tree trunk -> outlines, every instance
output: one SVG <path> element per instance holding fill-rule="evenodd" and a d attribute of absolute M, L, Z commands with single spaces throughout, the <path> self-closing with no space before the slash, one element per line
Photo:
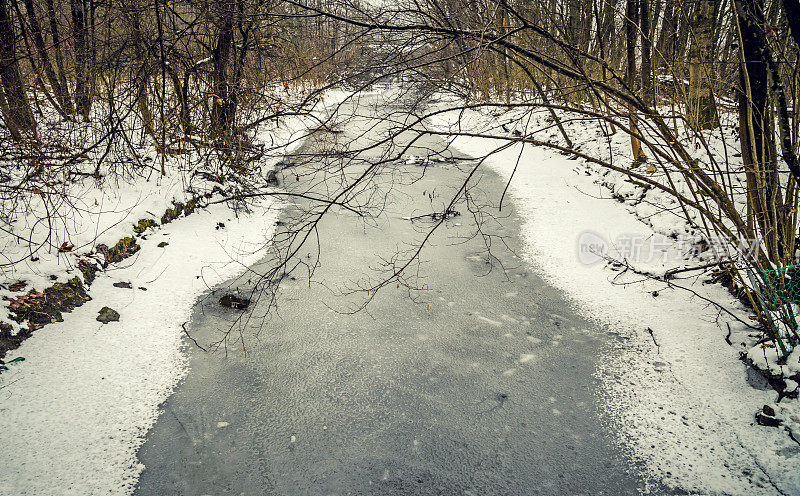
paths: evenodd
<path fill-rule="evenodd" d="M 635 93 L 637 89 L 636 43 L 639 30 L 638 21 L 638 0 L 626 0 L 625 38 L 626 42 L 626 82 L 631 92 Z M 631 136 L 632 155 L 635 163 L 644 161 L 645 157 L 640 140 L 633 134 L 639 134 L 638 125 L 638 117 L 632 106 L 629 106 L 629 116 Z"/>
<path fill-rule="evenodd" d="M 796 0 L 784 0 L 782 2 L 791 34 L 794 39 L 796 44 L 800 47 L 800 3 Z"/>
<path fill-rule="evenodd" d="M 31 34 L 40 60 L 45 74 L 53 90 L 56 99 L 62 110 L 66 114 L 70 114 L 73 112 L 71 99 L 69 93 L 68 88 L 64 87 L 56 74 L 50 59 L 44 40 L 41 27 L 34 7 L 33 0 L 23 0 L 28 16 Z"/>
<path fill-rule="evenodd" d="M 675 43 L 676 29 L 675 2 L 671 0 L 667 0 L 665 7 L 664 16 L 660 34 L 658 38 L 657 48 L 659 53 L 656 60 L 656 69 L 667 67 L 671 65 Z"/>
<path fill-rule="evenodd" d="M 641 34 L 641 96 L 643 101 L 650 107 L 654 104 L 653 82 L 652 59 L 652 21 L 650 4 L 649 0 L 640 0 L 640 12 L 641 26 L 640 30 Z"/>
<path fill-rule="evenodd" d="M 71 8 L 72 31 L 73 37 L 75 56 L 75 103 L 76 111 L 88 120 L 91 104 L 90 93 L 90 86 L 87 81 L 88 61 L 88 52 L 86 42 L 86 22 L 82 0 L 70 0 Z"/>
<path fill-rule="evenodd" d="M 60 36 L 55 11 L 54 0 L 46 0 L 48 20 L 49 20 L 50 32 L 53 43 L 51 49 L 55 55 L 56 67 L 58 71 L 57 77 L 60 85 L 67 99 L 67 105 L 62 109 L 68 114 L 74 113 L 74 109 L 64 66 L 60 41 Z"/>
<path fill-rule="evenodd" d="M 22 139 L 22 133 L 36 133 L 36 124 L 27 97 L 22 78 L 20 74 L 18 60 L 16 52 L 15 41 L 16 34 L 12 20 L 9 16 L 6 0 L 0 0 L 0 80 L 3 90 L 5 103 L 2 107 L 4 120 L 13 138 L 17 140 Z"/>
<path fill-rule="evenodd" d="M 764 0 L 734 0 L 741 43 L 740 60 L 740 71 L 742 75 L 743 98 L 739 99 L 745 110 L 739 112 L 744 116 L 741 136 L 744 165 L 748 174 L 752 175 L 752 187 L 748 198 L 770 260 L 778 265 L 792 258 L 787 249 L 788 238 L 794 235 L 786 231 L 785 212 L 783 206 L 775 148 L 769 82 L 768 50 L 765 37 Z"/>
<path fill-rule="evenodd" d="M 135 58 L 137 62 L 132 79 L 136 86 L 136 102 L 143 125 L 144 132 L 150 135 L 158 148 L 159 143 L 154 126 L 154 119 L 148 101 L 148 90 L 150 79 L 150 63 L 144 47 L 144 38 L 139 21 L 138 12 L 132 11 L 130 14 L 130 23 L 132 34 Z"/>
<path fill-rule="evenodd" d="M 714 72 L 713 64 L 714 58 L 714 14 L 717 0 L 699 0 L 692 22 L 692 33 L 691 48 L 689 52 L 689 66 L 690 84 L 687 109 L 687 120 L 690 127 L 695 130 L 713 129 L 719 125 L 719 118 L 713 94 L 713 85 L 712 76 Z"/>
<path fill-rule="evenodd" d="M 231 91 L 227 68 L 229 64 L 234 35 L 233 22 L 230 16 L 225 16 L 218 34 L 217 43 L 212 53 L 213 65 L 213 98 L 211 116 L 211 132 L 213 138 L 225 140 L 232 136 L 235 107 L 231 99 Z"/>

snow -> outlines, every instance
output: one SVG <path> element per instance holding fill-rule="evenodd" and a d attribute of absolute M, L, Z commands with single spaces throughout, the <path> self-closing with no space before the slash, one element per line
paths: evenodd
<path fill-rule="evenodd" d="M 62 494 L 130 493 L 142 467 L 136 463 L 135 452 L 158 414 L 158 408 L 185 372 L 185 356 L 179 352 L 182 340 L 181 324 L 188 320 L 196 298 L 209 288 L 236 275 L 263 256 L 278 213 L 272 202 L 264 201 L 250 216 L 235 218 L 226 206 L 213 206 L 164 227 L 144 240 L 140 252 L 104 277 L 98 277 L 91 290 L 94 299 L 69 314 L 62 323 L 51 324 L 39 330 L 9 357 L 25 356 L 24 366 L 11 367 L 2 377 L 0 429 L 3 433 L 3 449 L 0 453 L 0 494 L 52 494 L 55 487 Z M 94 319 L 102 306 L 108 306 L 120 312 L 120 321 L 104 325 Z M 112 287 L 116 281 L 132 282 L 134 290 Z M 214 229 L 218 221 L 225 222 L 225 229 Z M 164 249 L 155 246 L 162 241 L 170 243 Z"/>
<path fill-rule="evenodd" d="M 497 150 L 486 163 L 507 180 L 513 175 L 509 191 L 522 218 L 527 260 L 552 284 L 561 289 L 578 309 L 595 320 L 613 338 L 600 359 L 604 390 L 598 393 L 609 427 L 619 433 L 619 442 L 632 461 L 642 462 L 651 488 L 660 483 L 676 489 L 703 494 L 796 494 L 800 491 L 800 448 L 783 430 L 755 425 L 754 416 L 766 404 L 775 405 L 777 394 L 765 384 L 761 389 L 750 385 L 750 377 L 756 375 L 739 360 L 739 350 L 724 343 L 726 321 L 713 306 L 687 292 L 629 272 L 621 273 L 602 263 L 583 263 L 578 243 L 582 237 L 604 240 L 612 258 L 626 258 L 626 251 L 612 240 L 629 239 L 648 240 L 670 230 L 687 231 L 674 219 L 657 219 L 611 197 L 596 169 L 546 148 L 518 144 L 502 149 L 509 141 L 461 136 L 453 139 L 454 148 L 479 159 Z M 469 111 L 438 114 L 429 119 L 429 125 L 438 131 L 446 130 L 497 133 L 499 117 Z M 722 286 L 705 284 L 697 277 L 675 281 L 700 295 L 721 302 L 746 321 L 746 315 Z M 662 247 L 663 253 L 645 264 L 649 272 L 658 273 L 688 263 L 681 247 L 673 243 Z M 595 128 L 582 122 L 568 127 L 574 141 L 602 149 L 604 142 L 594 138 Z M 745 328 L 735 321 L 729 321 L 735 336 L 745 334 Z M 614 147 L 617 160 L 625 159 L 623 148 Z M 546 127 L 542 122 L 533 122 L 530 129 Z M 796 404 L 778 405 L 792 410 Z M 610 178 L 616 184 L 623 182 L 618 178 Z M 784 416 L 797 415 L 785 410 Z"/>
<path fill-rule="evenodd" d="M 192 198 L 189 188 L 200 194 L 209 191 L 216 184 L 202 181 L 194 172 L 207 171 L 206 162 L 171 156 L 165 165 L 168 173 L 164 178 L 155 169 L 146 169 L 138 174 L 113 171 L 113 165 L 102 170 L 103 179 L 99 182 L 91 177 L 81 177 L 67 181 L 57 175 L 57 183 L 64 182 L 63 186 L 55 185 L 43 195 L 31 195 L 22 201 L 8 202 L 3 205 L 4 216 L 0 232 L 0 283 L 12 283 L 22 280 L 27 282 L 24 292 L 34 288 L 40 291 L 57 281 L 64 282 L 77 274 L 76 264 L 79 256 L 84 256 L 100 243 L 112 246 L 123 237 L 132 235 L 131 226 L 140 219 L 147 218 L 160 222 L 161 215 L 176 202 L 185 202 Z M 261 165 L 263 171 L 268 170 L 287 153 L 301 145 L 309 134 L 309 128 L 318 124 L 319 119 L 331 113 L 348 94 L 342 91 L 327 91 L 310 114 L 304 117 L 294 116 L 259 128 L 255 140 L 267 145 Z M 144 163 L 158 164 L 160 160 L 151 146 L 138 150 Z M 16 324 L 9 318 L 7 305 L 0 305 L 0 321 Z M 60 253 L 58 249 L 64 242 L 75 246 L 71 252 Z M 0 298 L 21 295 L 0 287 Z M 108 159 L 111 164 L 117 159 L 113 157 Z M 19 238 L 32 241 L 21 243 Z M 33 249 L 36 261 L 30 256 Z"/>
<path fill-rule="evenodd" d="M 137 239 L 142 249 L 131 257 L 98 273 L 89 293 L 93 299 L 65 316 L 63 322 L 46 325 L 5 357 L 6 363 L 23 356 L 25 360 L 11 364 L 0 376 L 0 432 L 3 438 L 0 453 L 0 494 L 35 495 L 130 494 L 143 467 L 137 462 L 136 452 L 159 413 L 159 407 L 186 372 L 182 324 L 189 320 L 195 300 L 210 288 L 240 274 L 266 254 L 281 204 L 268 196 L 249 204 L 249 211 L 234 211 L 225 204 L 215 204 L 146 233 Z M 77 256 L 86 254 L 98 243 L 114 244 L 120 237 L 132 235 L 132 224 L 141 218 L 159 219 L 173 201 L 186 201 L 191 171 L 169 162 L 167 177 L 132 177 L 106 182 L 99 189 L 92 178 L 73 183 L 65 196 L 73 203 L 61 205 L 51 240 L 46 227 L 37 222 L 45 208 L 34 194 L 31 212 L 20 211 L 13 220 L 15 232 L 43 244 L 38 261 L 28 261 L 4 267 L 0 282 L 25 280 L 39 291 L 52 284 L 51 273 L 61 282 L 76 275 Z M 256 139 L 271 146 L 261 164 L 264 173 L 289 152 L 301 145 L 313 127 L 345 98 L 346 93 L 330 91 L 309 116 L 284 119 L 275 126 L 259 129 Z M 0 244 L 5 260 L 24 258 L 27 248 L 7 235 L 0 236 Z M 119 312 L 121 321 L 102 324 L 94 319 L 104 305 Z M 71 253 L 58 253 L 57 248 L 64 240 L 76 245 Z M 133 289 L 113 287 L 114 282 L 131 282 Z M 0 319 L 8 322 L 6 306 L 1 307 Z M 2 290 L 1 295 L 20 294 Z"/>
<path fill-rule="evenodd" d="M 164 178 L 138 178 L 132 181 L 119 181 L 102 189 L 96 187 L 93 179 L 85 179 L 72 185 L 70 194 L 71 206 L 64 205 L 63 215 L 55 215 L 51 225 L 38 220 L 46 217 L 44 201 L 36 194 L 28 204 L 32 210 L 19 218 L 14 227 L 18 236 L 33 240 L 33 246 L 44 245 L 36 254 L 37 260 L 31 261 L 28 243 L 19 243 L 13 236 L 0 236 L 0 246 L 5 262 L 21 260 L 21 262 L 2 267 L 0 274 L 3 280 L 10 281 L 24 280 L 28 283 L 25 292 L 35 286 L 39 291 L 53 283 L 49 276 L 56 275 L 61 282 L 75 275 L 76 254 L 88 252 L 101 240 L 111 246 L 122 237 L 131 235 L 132 224 L 141 218 L 160 219 L 160 215 L 171 206 L 172 200 L 185 201 L 190 197 L 185 191 L 182 175 L 177 174 Z M 65 242 L 75 245 L 72 252 L 59 253 L 58 247 Z M 11 292 L 0 289 L 0 295 L 11 296 Z M 11 322 L 5 314 L 0 314 L 0 320 Z M 2 305 L 2 312 L 6 312 L 6 307 Z"/>

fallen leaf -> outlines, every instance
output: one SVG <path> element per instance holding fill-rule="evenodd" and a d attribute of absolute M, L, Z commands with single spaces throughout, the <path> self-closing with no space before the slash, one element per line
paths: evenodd
<path fill-rule="evenodd" d="M 25 288 L 27 283 L 24 281 L 19 281 L 16 283 L 12 284 L 9 286 L 9 290 L 13 292 L 17 292 L 21 291 Z"/>

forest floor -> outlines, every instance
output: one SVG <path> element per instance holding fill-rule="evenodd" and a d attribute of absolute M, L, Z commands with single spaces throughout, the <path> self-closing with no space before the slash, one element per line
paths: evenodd
<path fill-rule="evenodd" d="M 754 414 L 770 404 L 789 425 L 800 422 L 796 401 L 776 404 L 777 393 L 738 357 L 752 347 L 749 330 L 700 297 L 715 300 L 746 321 L 746 311 L 720 286 L 707 284 L 707 275 L 690 273 L 671 286 L 585 256 L 580 241 L 650 240 L 664 231 L 610 195 L 606 177 L 565 156 L 540 148 L 514 146 L 490 156 L 474 194 L 487 216 L 472 216 L 466 204 L 457 205 L 462 215 L 448 220 L 423 256 L 412 288 L 384 288 L 363 312 L 341 314 L 364 300 L 364 286 L 380 277 L 382 264 L 420 235 L 420 225 L 407 218 L 435 211 L 472 163 L 500 145 L 484 138 L 423 142 L 387 170 L 386 209 L 370 220 L 336 211 L 319 227 L 323 263 L 313 283 L 299 273 L 280 288 L 277 313 L 256 304 L 246 320 L 217 304 L 219 291 L 250 289 L 252 278 L 275 260 L 266 253 L 273 233 L 282 231 L 303 204 L 264 202 L 240 216 L 220 204 L 147 232 L 136 255 L 99 275 L 91 287 L 89 302 L 40 329 L 7 356 L 8 370 L 0 374 L 0 494 L 126 494 L 138 489 L 139 494 L 251 492 L 271 487 L 279 495 L 351 489 L 355 493 L 606 494 L 800 494 L 800 446 L 781 428 L 758 426 Z M 215 353 L 202 352 L 184 333 L 205 344 L 232 327 L 247 337 Z M 52 265 L 7 276 L 7 284 L 25 278 L 42 285 L 54 271 L 62 281 L 73 275 Z M 673 245 L 660 248 L 666 255 L 644 265 L 653 271 L 686 265 L 687 259 Z M 376 93 L 359 100 L 358 112 L 368 122 L 389 106 Z M 460 115 L 461 126 L 497 128 L 504 116 Z M 120 321 L 103 324 L 94 319 L 104 305 L 119 311 Z M 135 224 L 141 211 L 125 207 L 110 210 L 134 213 L 111 224 Z M 507 207 L 497 211 L 499 196 L 513 172 Z M 439 130 L 454 124 L 450 115 L 430 124 Z M 364 120 L 344 133 L 364 138 Z M 472 236 L 480 218 L 490 238 Z M 313 172 L 302 180 L 325 184 Z M 431 154 L 444 155 L 445 161 L 428 160 Z M 108 243 L 121 235 L 110 229 Z M 488 255 L 486 240 L 496 243 Z"/>

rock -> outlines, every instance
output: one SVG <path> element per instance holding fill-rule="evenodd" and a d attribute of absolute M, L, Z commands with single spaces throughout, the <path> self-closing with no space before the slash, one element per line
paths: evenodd
<path fill-rule="evenodd" d="M 220 304 L 223 306 L 235 309 L 246 309 L 250 304 L 250 300 L 245 298 L 241 298 L 235 295 L 231 294 L 226 294 L 220 298 Z"/>
<path fill-rule="evenodd" d="M 225 228 L 225 224 L 222 222 L 218 222 L 215 228 L 216 230 L 223 229 Z"/>
<path fill-rule="evenodd" d="M 131 283 L 129 282 L 117 282 L 113 283 L 113 286 L 119 288 L 131 289 L 133 288 Z"/>
<path fill-rule="evenodd" d="M 279 181 L 275 170 L 272 170 L 267 173 L 266 179 L 266 183 L 269 185 L 274 186 L 279 186 Z"/>
<path fill-rule="evenodd" d="M 764 405 L 761 412 L 756 413 L 756 421 L 758 424 L 763 426 L 778 427 L 782 424 L 782 420 L 775 417 L 775 412 L 773 408 L 768 405 Z"/>
<path fill-rule="evenodd" d="M 169 245 L 169 243 L 164 241 L 158 243 L 157 247 L 162 248 L 163 248 Z"/>
<path fill-rule="evenodd" d="M 114 321 L 119 321 L 119 314 L 114 310 L 108 307 L 103 307 L 99 312 L 99 314 L 96 319 L 96 320 L 105 324 Z"/>
<path fill-rule="evenodd" d="M 224 428 L 229 426 L 229 423 L 227 422 L 221 421 L 217 423 L 217 428 Z"/>
<path fill-rule="evenodd" d="M 141 286 L 139 287 L 138 288 L 138 289 L 143 291 L 147 291 L 147 288 L 142 286 Z"/>

